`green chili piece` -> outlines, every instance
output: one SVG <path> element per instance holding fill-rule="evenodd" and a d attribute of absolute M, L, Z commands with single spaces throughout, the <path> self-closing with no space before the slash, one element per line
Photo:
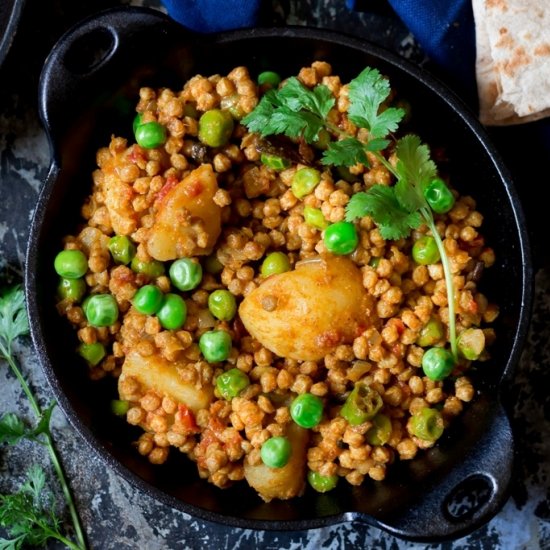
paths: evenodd
<path fill-rule="evenodd" d="M 106 353 L 105 348 L 103 344 L 99 342 L 89 343 L 90 344 L 82 343 L 78 348 L 78 352 L 90 365 L 95 366 L 105 357 Z"/>
<path fill-rule="evenodd" d="M 427 441 L 434 442 L 441 437 L 444 429 L 443 420 L 441 413 L 435 409 L 426 407 L 424 407 L 416 414 L 411 417 L 407 426 L 409 432 L 420 439 Z"/>
<path fill-rule="evenodd" d="M 307 224 L 317 229 L 322 230 L 326 229 L 329 225 L 329 222 L 325 218 L 321 210 L 313 207 L 305 206 L 303 212 L 304 219 Z"/>
<path fill-rule="evenodd" d="M 282 157 L 275 155 L 266 153 L 262 153 L 260 158 L 262 163 L 266 166 L 276 171 L 280 171 L 285 169 L 290 166 L 290 161 Z"/>
<path fill-rule="evenodd" d="M 384 445 L 389 441 L 392 431 L 392 426 L 391 419 L 384 414 L 378 413 L 372 420 L 373 425 L 367 432 L 365 436 L 367 441 L 371 445 Z"/>
<path fill-rule="evenodd" d="M 381 408 L 383 404 L 380 394 L 369 386 L 362 382 L 358 382 L 349 395 L 341 409 L 340 415 L 346 419 L 350 425 L 355 426 L 373 418 Z"/>

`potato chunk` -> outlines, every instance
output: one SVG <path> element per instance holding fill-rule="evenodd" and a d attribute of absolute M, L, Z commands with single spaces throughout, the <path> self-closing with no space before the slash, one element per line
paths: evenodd
<path fill-rule="evenodd" d="M 269 277 L 243 300 L 239 309 L 241 319 L 247 331 L 264 346 L 279 356 L 300 360 L 319 360 L 341 344 L 350 343 L 372 323 L 372 298 L 363 287 L 361 272 L 349 258 L 328 256 L 321 257 L 298 264 L 295 270 Z"/>
<path fill-rule="evenodd" d="M 182 379 L 179 374 L 177 362 L 169 362 L 158 354 L 145 357 L 134 351 L 126 356 L 119 379 L 119 394 L 121 399 L 131 400 L 131 396 L 127 395 L 125 391 L 125 378 L 132 377 L 141 384 L 143 390 L 153 390 L 161 396 L 168 396 L 178 403 L 183 404 L 195 413 L 199 410 L 208 407 L 213 397 L 213 387 L 204 385 L 200 388 Z"/>
<path fill-rule="evenodd" d="M 288 463 L 283 468 L 271 468 L 262 463 L 258 465 L 250 465 L 245 459 L 244 468 L 244 475 L 250 486 L 258 492 L 264 501 L 268 502 L 273 499 L 279 499 L 286 500 L 301 495 L 305 487 L 306 471 L 306 456 L 309 431 L 300 427 L 294 423 L 290 423 L 286 434 L 292 446 L 292 453 Z"/>
<path fill-rule="evenodd" d="M 210 164 L 203 164 L 178 183 L 157 200 L 157 210 L 154 223 L 147 240 L 147 248 L 150 255 L 157 260 L 162 261 L 174 260 L 178 258 L 210 254 L 221 232 L 221 207 L 214 203 L 213 197 L 218 189 L 216 177 Z"/>

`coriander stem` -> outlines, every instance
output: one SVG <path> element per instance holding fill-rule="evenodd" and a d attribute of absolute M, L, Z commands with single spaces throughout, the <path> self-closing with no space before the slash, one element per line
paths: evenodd
<path fill-rule="evenodd" d="M 431 211 L 426 208 L 422 208 L 421 213 L 431 232 L 439 251 L 444 272 L 447 294 L 450 338 L 451 352 L 456 362 L 458 356 L 456 330 L 455 303 L 455 297 L 454 286 L 449 259 L 442 240 L 437 230 Z"/>
<path fill-rule="evenodd" d="M 52 437 L 48 426 L 48 431 L 44 433 L 46 440 L 46 445 L 48 449 L 51 461 L 61 486 L 71 517 L 77 540 L 79 545 L 77 546 L 72 543 L 68 544 L 70 541 L 62 541 L 72 548 L 82 550 L 87 548 L 81 524 L 71 492 L 60 462 L 57 452 L 54 446 Z M 11 353 L 11 347 L 7 350 L 0 342 L 0 352 L 10 367 L 12 371 L 18 380 L 36 416 L 40 418 L 43 413 L 35 397 L 17 365 L 13 359 Z"/>
<path fill-rule="evenodd" d="M 374 153 L 376 157 L 384 166 L 389 172 L 397 178 L 399 177 L 399 175 L 395 169 L 387 159 L 382 155 L 378 152 Z"/>

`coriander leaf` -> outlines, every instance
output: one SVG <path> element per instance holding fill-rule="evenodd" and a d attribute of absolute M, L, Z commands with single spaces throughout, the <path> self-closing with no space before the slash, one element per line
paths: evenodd
<path fill-rule="evenodd" d="M 396 108 L 381 108 L 382 104 L 388 97 L 390 93 L 390 85 L 387 79 L 382 76 L 378 70 L 368 67 L 349 83 L 349 100 L 348 117 L 357 126 L 368 129 L 372 139 L 381 138 L 396 130 L 405 113 L 404 109 Z"/>
<path fill-rule="evenodd" d="M 263 130 L 268 123 L 274 111 L 274 105 L 271 99 L 272 94 L 267 93 L 262 98 L 254 110 L 242 118 L 241 122 L 248 128 L 250 132 L 262 133 Z"/>
<path fill-rule="evenodd" d="M 362 163 L 368 166 L 368 161 L 364 146 L 359 140 L 351 137 L 334 142 L 330 142 L 327 149 L 323 154 L 322 163 L 326 165 L 345 166 L 352 166 L 358 163 Z"/>
<path fill-rule="evenodd" d="M 71 548 L 78 548 L 60 533 L 60 521 L 54 516 L 52 497 L 50 493 L 44 494 L 46 479 L 44 471 L 38 466 L 34 466 L 29 469 L 26 480 L 16 493 L 8 495 L 0 494 L 0 526 L 5 527 L 11 539 L 1 539 L 0 548 L 19 548 L 44 545 L 48 540 L 53 538 L 63 542 Z"/>
<path fill-rule="evenodd" d="M 352 196 L 346 207 L 346 220 L 351 221 L 356 218 L 368 215 L 373 219 L 378 226 L 381 236 L 387 240 L 395 240 L 408 236 L 411 230 L 416 228 L 421 224 L 422 220 L 419 212 L 410 212 L 402 208 L 395 195 L 395 191 L 393 187 L 377 184 L 370 188 L 367 192 L 357 193 Z"/>
<path fill-rule="evenodd" d="M 402 208 L 410 212 L 417 211 L 424 206 L 425 206 L 426 202 L 422 194 L 419 194 L 416 188 L 409 184 L 408 180 L 401 178 L 396 183 L 394 186 L 395 194 L 397 200 Z"/>
<path fill-rule="evenodd" d="M 396 145 L 396 155 L 398 159 L 396 169 L 399 175 L 399 179 L 403 179 L 416 188 L 418 192 L 422 195 L 425 188 L 437 174 L 437 168 L 434 162 L 430 158 L 430 151 L 428 146 L 422 143 L 418 136 L 411 134 L 400 139 Z"/>
<path fill-rule="evenodd" d="M 376 139 L 372 139 L 366 144 L 365 149 L 368 151 L 374 152 L 383 150 L 389 145 L 390 141 L 385 139 L 377 138 Z"/>
<path fill-rule="evenodd" d="M 58 528 L 59 523 L 51 506 L 47 508 L 51 516 L 37 514 L 31 498 L 23 491 L 13 495 L 0 495 L 0 527 L 7 527 L 12 540 L 0 540 L 0 548 L 19 548 L 42 544 L 51 537 L 56 538 L 73 550 L 85 550 L 87 546 L 83 531 L 73 498 L 52 439 L 49 427 L 53 403 L 43 412 L 31 388 L 25 379 L 12 353 L 11 344 L 18 337 L 27 333 L 29 328 L 25 305 L 24 294 L 19 285 L 0 291 L 0 354 L 20 383 L 21 387 L 38 419 L 38 425 L 29 431 L 20 420 L 11 416 L 4 416 L 1 420 L 0 436 L 4 442 L 13 438 L 28 437 L 37 441 L 37 435 L 44 434 L 40 441 L 48 448 L 50 459 L 64 494 L 65 502 L 69 509 L 78 545 L 61 535 Z M 39 478 L 31 473 L 32 486 L 37 486 Z M 57 531 L 52 531 L 52 525 Z"/>
<path fill-rule="evenodd" d="M 270 120 L 261 132 L 262 137 L 273 134 L 283 134 L 289 137 L 294 138 L 302 137 L 309 143 L 313 142 L 318 136 L 319 132 L 323 127 L 323 122 L 314 115 L 305 111 L 293 112 L 285 106 L 281 106 L 275 110 Z"/>
<path fill-rule="evenodd" d="M 0 345 L 4 348 L 4 352 L 10 353 L 12 343 L 17 337 L 27 334 L 29 330 L 28 318 L 25 306 L 25 295 L 19 284 L 3 291 L 0 295 Z"/>
<path fill-rule="evenodd" d="M 28 428 L 20 417 L 13 413 L 5 413 L 0 419 L 0 443 L 7 443 L 10 445 L 15 445 L 22 439 L 26 439 L 38 441 L 38 436 L 44 433 L 48 433 L 50 424 L 51 416 L 56 403 L 52 402 L 48 408 L 43 411 L 38 423 L 34 428 Z"/>
<path fill-rule="evenodd" d="M 281 103 L 296 113 L 301 110 L 307 110 L 325 120 L 331 108 L 334 106 L 335 100 L 329 88 L 323 85 L 318 85 L 314 88 L 310 89 L 303 84 L 295 77 L 290 77 L 278 91 L 277 98 Z"/>
<path fill-rule="evenodd" d="M 26 427 L 23 421 L 14 413 L 5 413 L 0 419 L 0 444 L 5 442 L 11 445 L 16 444 L 21 439 L 25 437 Z"/>

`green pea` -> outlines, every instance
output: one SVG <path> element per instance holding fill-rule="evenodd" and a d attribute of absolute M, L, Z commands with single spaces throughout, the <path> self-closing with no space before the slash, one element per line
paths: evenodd
<path fill-rule="evenodd" d="M 129 237 L 122 235 L 117 235 L 110 238 L 108 245 L 111 255 L 116 263 L 125 265 L 131 262 L 136 253 L 136 247 Z"/>
<path fill-rule="evenodd" d="M 262 163 L 266 166 L 276 171 L 280 171 L 285 169 L 290 166 L 290 161 L 282 157 L 272 154 L 262 153 L 260 158 Z"/>
<path fill-rule="evenodd" d="M 86 284 L 83 278 L 74 279 L 70 279 L 61 277 L 59 281 L 58 288 L 58 294 L 61 299 L 66 300 L 73 303 L 78 302 L 84 297 L 86 290 Z"/>
<path fill-rule="evenodd" d="M 442 214 L 448 212 L 453 206 L 455 202 L 454 196 L 444 181 L 439 178 L 434 178 L 424 191 L 424 197 L 434 212 Z"/>
<path fill-rule="evenodd" d="M 116 300 L 111 294 L 95 294 L 90 296 L 85 308 L 85 314 L 90 325 L 97 327 L 105 327 L 110 326 L 117 321 L 119 312 Z"/>
<path fill-rule="evenodd" d="M 165 268 L 163 263 L 159 261 L 155 260 L 145 261 L 139 260 L 136 255 L 132 260 L 130 266 L 133 271 L 144 275 L 152 279 L 159 277 L 165 273 Z"/>
<path fill-rule="evenodd" d="M 277 437 L 272 437 L 264 442 L 260 451 L 260 457 L 265 465 L 272 468 L 280 468 L 285 466 L 288 462 L 292 453 L 292 447 L 290 441 L 285 436 L 275 436 Z"/>
<path fill-rule="evenodd" d="M 130 408 L 130 402 L 126 400 L 111 400 L 111 409 L 112 413 L 118 416 L 123 416 L 127 413 Z"/>
<path fill-rule="evenodd" d="M 445 335 L 443 323 L 439 319 L 432 317 L 422 328 L 417 339 L 416 344 L 423 347 L 433 346 L 439 342 Z"/>
<path fill-rule="evenodd" d="M 439 347 L 432 347 L 425 352 L 422 359 L 422 368 L 426 376 L 432 380 L 439 381 L 444 379 L 451 373 L 455 366 L 455 361 L 451 352 L 445 348 Z"/>
<path fill-rule="evenodd" d="M 317 472 L 309 470 L 307 475 L 307 479 L 311 487 L 316 491 L 322 493 L 328 492 L 336 487 L 339 479 L 337 475 L 324 476 Z"/>
<path fill-rule="evenodd" d="M 369 261 L 369 266 L 374 268 L 375 270 L 379 266 L 381 257 L 371 257 L 371 258 Z"/>
<path fill-rule="evenodd" d="M 321 175 L 319 171 L 313 168 L 305 167 L 297 170 L 292 179 L 291 185 L 291 189 L 294 195 L 299 199 L 300 199 L 312 192 L 319 183 L 321 179 Z"/>
<path fill-rule="evenodd" d="M 350 222 L 342 221 L 331 224 L 327 227 L 324 233 L 324 241 L 326 249 L 330 252 L 337 255 L 345 255 L 350 254 L 358 247 L 359 239 L 355 225 Z"/>
<path fill-rule="evenodd" d="M 169 274 L 172 284 L 181 291 L 187 291 L 195 289 L 200 283 L 202 279 L 202 266 L 198 262 L 188 258 L 182 258 L 173 262 L 169 270 Z"/>
<path fill-rule="evenodd" d="M 137 129 L 142 123 L 142 115 L 141 113 L 137 113 L 134 118 L 133 121 L 133 132 L 135 136 L 135 134 Z"/>
<path fill-rule="evenodd" d="M 281 81 L 281 78 L 279 74 L 273 71 L 264 71 L 258 75 L 257 81 L 259 85 L 268 88 L 277 88 Z"/>
<path fill-rule="evenodd" d="M 206 272 L 215 275 L 221 273 L 224 267 L 222 263 L 217 258 L 216 254 L 208 255 L 204 261 L 204 267 Z"/>
<path fill-rule="evenodd" d="M 218 319 L 222 321 L 228 321 L 232 320 L 236 313 L 237 309 L 236 300 L 233 294 L 227 290 L 223 289 L 218 289 L 210 294 L 208 300 L 208 306 L 211 313 Z"/>
<path fill-rule="evenodd" d="M 135 139 L 140 146 L 146 149 L 153 149 L 161 146 L 167 141 L 167 132 L 165 127 L 159 123 L 154 121 L 140 124 L 136 127 L 135 134 Z"/>
<path fill-rule="evenodd" d="M 230 334 L 224 330 L 211 330 L 202 334 L 199 340 L 199 348 L 205 358 L 208 362 L 213 363 L 224 361 L 229 357 L 232 346 L 232 342 Z"/>
<path fill-rule="evenodd" d="M 392 431 L 392 426 L 391 419 L 387 416 L 379 412 L 372 420 L 373 426 L 366 432 L 365 436 L 367 441 L 370 445 L 384 445 L 389 441 Z"/>
<path fill-rule="evenodd" d="M 187 317 L 187 307 L 183 298 L 177 294 L 167 293 L 164 297 L 161 307 L 156 312 L 158 320 L 163 328 L 170 330 L 178 330 L 184 325 Z"/>
<path fill-rule="evenodd" d="M 457 347 L 460 354 L 467 360 L 477 360 L 485 349 L 485 335 L 482 329 L 475 328 L 467 328 L 460 333 L 457 340 Z"/>
<path fill-rule="evenodd" d="M 420 439 L 432 442 L 436 441 L 443 434 L 444 429 L 443 419 L 440 412 L 435 409 L 424 407 L 416 414 L 411 417 L 407 425 L 409 432 Z"/>
<path fill-rule="evenodd" d="M 329 223 L 325 218 L 321 210 L 313 207 L 305 206 L 303 212 L 304 219 L 307 224 L 317 229 L 322 230 L 326 229 L 328 227 Z"/>
<path fill-rule="evenodd" d="M 262 276 L 267 277 L 274 274 L 278 274 L 289 271 L 291 267 L 290 261 L 287 255 L 282 252 L 272 252 L 266 257 L 262 263 L 260 270 Z"/>
<path fill-rule="evenodd" d="M 59 276 L 69 279 L 76 279 L 82 277 L 87 272 L 88 266 L 87 258 L 81 250 L 63 250 L 56 255 L 54 262 L 54 268 Z"/>
<path fill-rule="evenodd" d="M 149 284 L 150 285 L 145 285 L 138 289 L 132 300 L 132 304 L 138 312 L 147 315 L 152 315 L 158 312 L 162 305 L 164 300 L 164 294 L 157 286 Z"/>
<path fill-rule="evenodd" d="M 323 413 L 323 402 L 319 397 L 309 393 L 305 393 L 297 396 L 292 402 L 290 406 L 290 414 L 295 423 L 304 428 L 312 428 L 318 425 L 321 420 Z"/>
<path fill-rule="evenodd" d="M 435 240 L 432 236 L 424 235 L 415 241 L 412 250 L 412 255 L 415 262 L 421 265 L 427 265 L 437 263 L 440 259 L 440 254 Z"/>
<path fill-rule="evenodd" d="M 237 368 L 233 368 L 218 376 L 216 380 L 216 386 L 220 394 L 224 399 L 229 400 L 239 395 L 245 388 L 249 386 L 250 382 L 249 378 L 246 373 Z"/>
<path fill-rule="evenodd" d="M 228 111 L 217 109 L 213 109 L 203 113 L 199 120 L 198 138 L 204 144 L 211 147 L 220 147 L 226 144 L 229 140 L 233 131 L 234 125 L 233 119 L 231 115 Z"/>
<path fill-rule="evenodd" d="M 350 425 L 355 426 L 363 423 L 374 418 L 383 405 L 382 399 L 379 393 L 363 382 L 357 382 L 340 410 L 340 415 L 347 420 Z"/>
<path fill-rule="evenodd" d="M 83 343 L 79 346 L 77 350 L 80 356 L 84 358 L 90 365 L 95 366 L 105 357 L 106 353 L 105 348 L 103 344 L 98 342 L 87 344 Z"/>

